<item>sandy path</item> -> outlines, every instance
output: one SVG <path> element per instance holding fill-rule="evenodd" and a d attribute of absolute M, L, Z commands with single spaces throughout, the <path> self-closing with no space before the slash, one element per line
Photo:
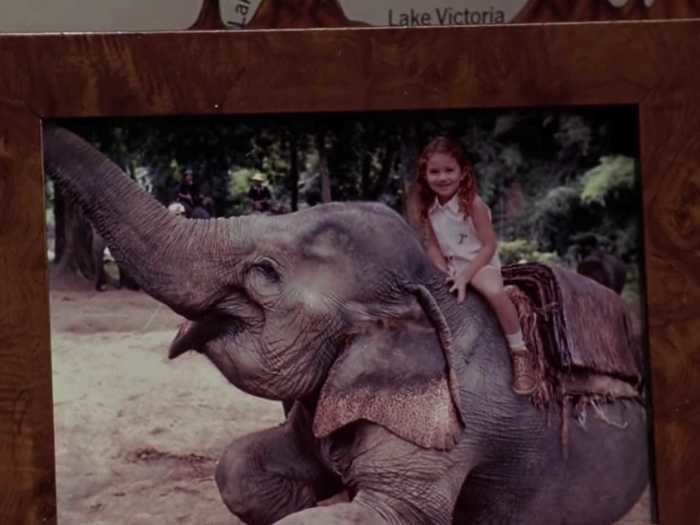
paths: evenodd
<path fill-rule="evenodd" d="M 283 417 L 280 404 L 252 397 L 231 386 L 204 357 L 189 353 L 173 361 L 167 360 L 167 349 L 181 319 L 142 293 L 110 290 L 99 294 L 90 290 L 54 289 L 51 293 L 51 304 L 57 468 L 58 513 L 60 525 L 168 524 L 233 525 L 241 523 L 223 506 L 213 479 L 214 466 L 223 449 L 232 439 L 249 432 L 276 425 Z M 644 497 L 622 525 L 648 524 L 648 497 Z"/>
<path fill-rule="evenodd" d="M 229 385 L 213 366 L 197 354 L 187 354 L 174 361 L 167 360 L 167 348 L 181 319 L 143 294 L 123 291 L 80 292 L 52 292 L 53 357 L 59 523 L 64 525 L 89 523 L 93 525 L 172 523 L 219 525 L 240 523 L 222 504 L 213 480 L 214 465 L 225 446 L 237 436 L 277 424 L 283 418 L 279 403 L 254 398 Z"/>

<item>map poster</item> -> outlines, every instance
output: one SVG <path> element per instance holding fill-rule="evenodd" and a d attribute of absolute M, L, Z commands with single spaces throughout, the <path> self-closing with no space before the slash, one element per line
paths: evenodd
<path fill-rule="evenodd" d="M 490 25 L 494 24 L 690 18 L 700 16 L 700 9 L 693 0 L 666 1 L 656 0 L 592 0 L 585 2 L 566 0 L 201 0 L 54 0 L 4 0 L 0 6 L 0 33 L 148 31 L 176 31 L 196 27 L 204 29 L 227 29 L 305 27 L 344 27 L 353 26 L 410 27 L 444 25 Z"/>

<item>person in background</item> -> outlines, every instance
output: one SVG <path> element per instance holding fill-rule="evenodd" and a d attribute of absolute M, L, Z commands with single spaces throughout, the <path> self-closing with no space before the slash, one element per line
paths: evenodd
<path fill-rule="evenodd" d="M 258 212 L 270 212 L 272 195 L 269 189 L 263 184 L 265 180 L 264 176 L 257 172 L 251 179 L 252 184 L 251 185 L 248 194 L 253 211 Z"/>
<path fill-rule="evenodd" d="M 198 186 L 195 182 L 192 168 L 187 168 L 183 179 L 178 189 L 176 200 L 185 206 L 185 215 L 190 218 L 193 210 L 200 205 L 201 197 Z"/>
<path fill-rule="evenodd" d="M 173 214 L 179 216 L 183 216 L 186 214 L 186 210 L 183 204 L 179 202 L 174 202 L 168 205 L 168 211 Z"/>

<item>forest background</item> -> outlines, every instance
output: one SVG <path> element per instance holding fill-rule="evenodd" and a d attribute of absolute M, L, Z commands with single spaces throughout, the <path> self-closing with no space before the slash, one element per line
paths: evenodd
<path fill-rule="evenodd" d="M 616 256 L 626 263 L 627 275 L 623 298 L 639 307 L 642 260 L 641 205 L 638 171 L 638 141 L 636 113 L 627 107 L 552 109 L 496 111 L 400 112 L 366 114 L 200 117 L 69 120 L 61 123 L 90 141 L 165 206 L 174 201 L 186 169 L 191 169 L 202 194 L 211 198 L 210 213 L 218 218 L 252 213 L 247 195 L 253 174 L 262 173 L 273 196 L 273 213 L 287 213 L 323 202 L 361 200 L 382 201 L 406 216 L 407 197 L 416 175 L 416 161 L 422 146 L 437 134 L 448 134 L 463 142 L 475 167 L 480 195 L 492 210 L 503 262 L 537 261 L 551 262 L 572 268 L 590 251 L 597 248 Z M 91 255 L 91 229 L 78 208 L 59 194 L 48 180 L 46 200 L 49 248 L 53 274 L 74 274 L 92 280 L 95 270 Z"/>

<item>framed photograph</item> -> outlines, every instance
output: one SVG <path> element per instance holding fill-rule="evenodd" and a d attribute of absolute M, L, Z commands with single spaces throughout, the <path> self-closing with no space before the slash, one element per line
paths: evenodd
<path fill-rule="evenodd" d="M 695 522 L 697 368 L 694 356 L 700 287 L 695 269 L 700 115 L 695 108 L 698 21 L 397 29 L 38 35 L 0 36 L 0 66 L 14 74 L 0 81 L 1 254 L 0 399 L 1 521 L 11 523 L 470 523 L 682 524 Z"/>

